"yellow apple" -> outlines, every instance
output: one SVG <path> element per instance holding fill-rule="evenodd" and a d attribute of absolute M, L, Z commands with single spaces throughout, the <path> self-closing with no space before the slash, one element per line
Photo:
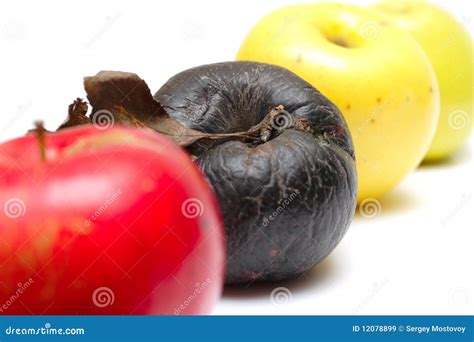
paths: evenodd
<path fill-rule="evenodd" d="M 251 31 L 238 52 L 237 59 L 271 63 L 288 68 L 313 85 L 337 105 L 342 112 L 351 131 L 354 143 L 359 180 L 359 201 L 368 198 L 378 198 L 393 188 L 411 171 L 417 167 L 428 149 L 436 128 L 439 111 L 439 92 L 434 72 L 428 59 L 418 44 L 409 34 L 387 24 L 381 15 L 374 10 L 344 4 L 307 4 L 287 7 L 276 11 L 263 18 Z"/>
<path fill-rule="evenodd" d="M 440 118 L 434 139 L 425 158 L 429 161 L 438 160 L 446 157 L 457 151 L 464 143 L 471 134 L 474 102 L 473 87 L 474 78 L 473 65 L 473 43 L 468 31 L 451 14 L 436 6 L 425 2 L 415 1 L 405 1 L 395 0 L 376 4 L 374 8 L 389 16 L 389 21 L 398 27 L 409 32 L 422 47 L 433 65 L 439 86 L 441 103 Z"/>

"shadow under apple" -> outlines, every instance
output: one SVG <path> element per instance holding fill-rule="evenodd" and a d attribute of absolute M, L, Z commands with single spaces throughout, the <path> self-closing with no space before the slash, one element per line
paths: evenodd
<path fill-rule="evenodd" d="M 223 298 L 228 299 L 236 299 L 240 298 L 253 299 L 269 298 L 273 290 L 279 287 L 283 287 L 289 289 L 293 295 L 303 293 L 307 291 L 316 291 L 330 283 L 335 277 L 337 272 L 336 268 L 338 267 L 336 260 L 336 256 L 329 256 L 310 270 L 310 271 L 303 274 L 297 279 L 274 282 L 257 282 L 239 285 L 229 285 L 225 287 L 223 294 Z"/>

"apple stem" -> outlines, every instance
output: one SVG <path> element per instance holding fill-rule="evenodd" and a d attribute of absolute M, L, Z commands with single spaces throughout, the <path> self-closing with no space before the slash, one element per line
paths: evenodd
<path fill-rule="evenodd" d="M 46 160 L 46 147 L 45 143 L 46 133 L 45 135 L 46 130 L 45 130 L 43 121 L 37 121 L 35 122 L 36 132 L 36 138 L 39 146 L 41 159 L 44 163 Z"/>
<path fill-rule="evenodd" d="M 195 139 L 180 141 L 174 141 L 182 147 L 187 147 L 200 140 L 212 140 L 216 141 L 237 140 L 254 144 L 260 144 L 266 142 L 282 133 L 286 129 L 294 129 L 304 131 L 309 131 L 310 127 L 308 121 L 304 118 L 299 118 L 295 119 L 290 113 L 285 110 L 283 105 L 279 105 L 269 111 L 261 121 L 246 131 L 227 133 L 206 133 L 187 128 L 184 133 L 179 133 L 179 135 L 175 135 L 164 127 L 164 130 L 159 127 L 153 129 L 159 133 L 174 137 L 187 136 Z"/>

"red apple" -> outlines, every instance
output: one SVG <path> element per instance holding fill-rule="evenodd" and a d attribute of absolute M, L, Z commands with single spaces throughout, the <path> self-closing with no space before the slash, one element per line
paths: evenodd
<path fill-rule="evenodd" d="M 205 179 L 185 152 L 165 138 L 147 130 L 116 127 L 101 131 L 90 125 L 49 134 L 35 134 L 10 141 L 0 145 L 0 314 L 204 314 L 210 312 L 222 289 L 225 259 L 222 224 L 215 198 Z"/>

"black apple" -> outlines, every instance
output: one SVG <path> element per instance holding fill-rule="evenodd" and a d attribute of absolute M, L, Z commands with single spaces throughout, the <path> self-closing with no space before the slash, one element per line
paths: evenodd
<path fill-rule="evenodd" d="M 284 68 L 255 62 L 228 62 L 198 67 L 184 71 L 171 78 L 154 96 L 170 116 L 185 126 L 201 132 L 225 135 L 229 133 L 254 131 L 264 121 L 270 122 L 260 133 L 260 138 L 247 141 L 240 139 L 217 140 L 203 139 L 188 147 L 209 180 L 217 194 L 223 214 L 228 246 L 227 283 L 232 284 L 264 280 L 271 281 L 298 277 L 326 257 L 339 243 L 347 230 L 356 206 L 357 182 L 352 141 L 346 124 L 338 108 L 308 83 Z"/>

